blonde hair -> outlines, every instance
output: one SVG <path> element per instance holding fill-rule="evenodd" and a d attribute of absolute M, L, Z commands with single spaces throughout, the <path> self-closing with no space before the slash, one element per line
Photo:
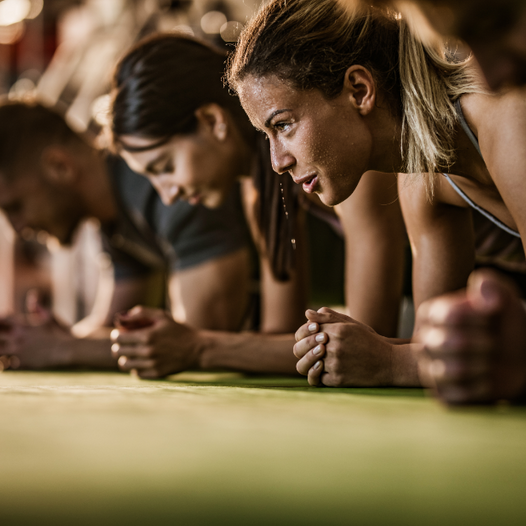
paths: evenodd
<path fill-rule="evenodd" d="M 408 173 L 425 174 L 429 195 L 433 193 L 435 173 L 450 166 L 455 160 L 455 131 L 458 118 L 453 104 L 462 94 L 482 91 L 468 60 L 455 60 L 442 43 L 440 46 L 424 43 L 414 36 L 399 13 L 393 10 L 356 3 L 352 9 L 342 7 L 338 0 L 274 0 L 263 6 L 242 32 L 235 53 L 229 58 L 226 79 L 233 91 L 248 76 L 260 77 L 274 75 L 301 90 L 319 89 L 329 100 L 341 93 L 345 73 L 352 64 L 359 64 L 370 70 L 380 91 L 387 99 L 391 112 L 400 119 L 402 134 L 401 147 L 403 167 L 392 167 Z"/>

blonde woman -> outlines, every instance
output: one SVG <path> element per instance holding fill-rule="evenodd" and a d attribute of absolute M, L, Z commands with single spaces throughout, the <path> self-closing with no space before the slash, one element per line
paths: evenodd
<path fill-rule="evenodd" d="M 226 54 L 200 41 L 175 34 L 165 34 L 144 40 L 126 54 L 116 68 L 111 116 L 111 133 L 114 148 L 134 170 L 148 178 L 167 206 L 180 199 L 214 208 L 224 201 L 236 183 L 241 181 L 244 209 L 259 256 L 261 283 L 261 324 L 259 333 L 240 333 L 196 330 L 177 323 L 162 312 L 137 308 L 121 319 L 119 332 L 115 334 L 113 350 L 123 370 L 136 369 L 141 377 L 158 377 L 188 369 L 232 369 L 262 373 L 295 373 L 296 360 L 290 351 L 295 343 L 294 332 L 302 322 L 307 290 L 304 282 L 307 274 L 302 210 L 311 202 L 299 202 L 298 189 L 288 177 L 279 177 L 272 169 L 267 145 L 263 137 L 255 132 L 237 99 L 231 96 L 222 81 Z M 397 311 L 401 294 L 405 233 L 399 205 L 396 199 L 396 182 L 393 174 L 372 174 L 357 191 L 358 203 L 344 203 L 339 210 L 346 247 L 353 246 L 346 263 L 349 307 L 355 316 L 387 335 L 396 333 Z M 314 211 L 335 220 L 331 210 L 322 208 L 314 195 Z M 370 244 L 370 240 L 379 239 L 379 232 L 389 232 L 383 243 Z M 383 311 L 373 308 L 379 303 L 387 306 Z M 196 282 L 195 287 L 211 285 Z"/>
<path fill-rule="evenodd" d="M 245 29 L 229 67 L 228 79 L 255 127 L 267 134 L 274 169 L 280 173 L 288 172 L 307 193 L 316 193 L 324 204 L 334 206 L 346 200 L 369 171 L 411 173 L 399 177 L 399 195 L 414 256 L 413 288 L 416 307 L 431 297 L 463 287 L 475 263 L 475 241 L 472 209 L 507 236 L 510 252 L 520 248 L 520 234 L 526 235 L 526 213 L 522 205 L 526 190 L 526 180 L 521 172 L 526 156 L 526 101 L 520 92 L 497 96 L 484 94 L 467 63 L 456 63 L 443 50 L 427 48 L 410 35 L 405 23 L 396 13 L 362 6 L 349 16 L 335 0 L 274 0 L 266 5 Z M 294 351 L 299 360 L 296 368 L 314 385 L 420 385 L 414 344 L 383 338 L 363 324 L 328 309 L 306 313 L 309 321 L 298 330 Z"/>

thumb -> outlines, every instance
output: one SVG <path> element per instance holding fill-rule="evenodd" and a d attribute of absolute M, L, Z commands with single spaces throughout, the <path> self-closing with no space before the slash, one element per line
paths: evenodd
<path fill-rule="evenodd" d="M 128 330 L 135 330 L 151 326 L 154 324 L 158 316 L 156 316 L 157 310 L 140 306 L 136 306 L 131 310 L 115 314 L 114 321 L 115 326 L 121 329 Z"/>

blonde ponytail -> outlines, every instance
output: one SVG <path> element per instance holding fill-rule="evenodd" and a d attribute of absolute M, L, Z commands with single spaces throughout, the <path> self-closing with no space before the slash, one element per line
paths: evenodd
<path fill-rule="evenodd" d="M 399 61 L 402 102 L 403 107 L 401 152 L 406 172 L 425 177 L 428 196 L 433 195 L 436 172 L 445 170 L 455 162 L 455 131 L 458 119 L 454 104 L 462 94 L 481 91 L 482 89 L 476 81 L 476 77 L 470 66 L 470 59 L 456 63 L 446 56 L 446 51 L 423 43 L 414 37 L 404 20 L 400 20 Z"/>
<path fill-rule="evenodd" d="M 459 61 L 447 52 L 442 41 L 423 43 L 413 35 L 401 15 L 393 10 L 371 6 L 364 2 L 352 3 L 352 9 L 343 8 L 339 0 L 272 0 L 263 6 L 257 15 L 244 29 L 235 52 L 229 59 L 226 79 L 233 90 L 249 75 L 260 78 L 269 75 L 275 75 L 300 90 L 319 89 L 329 100 L 341 93 L 345 73 L 352 64 L 360 64 L 371 71 L 380 92 L 385 96 L 392 114 L 400 120 L 402 132 L 401 149 L 403 166 L 392 168 L 425 177 L 428 194 L 432 197 L 436 172 L 445 171 L 455 162 L 455 134 L 457 119 L 454 103 L 462 94 L 483 91 L 470 64 L 470 59 Z"/>

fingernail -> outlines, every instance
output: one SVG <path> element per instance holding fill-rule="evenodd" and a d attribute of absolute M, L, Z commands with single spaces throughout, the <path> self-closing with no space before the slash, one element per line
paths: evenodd
<path fill-rule="evenodd" d="M 317 370 L 318 369 L 322 366 L 322 361 L 320 360 L 318 361 L 317 361 L 313 367 L 313 369 Z"/>
<path fill-rule="evenodd" d="M 114 343 L 113 345 L 112 343 L 111 349 L 112 353 L 118 353 L 120 348 L 120 345 L 116 343 Z"/>
<path fill-rule="evenodd" d="M 320 333 L 316 335 L 315 340 L 320 343 L 325 341 L 325 333 Z"/>
<path fill-rule="evenodd" d="M 314 355 L 318 355 L 321 354 L 322 350 L 322 349 L 321 345 L 317 345 L 312 351 Z"/>
<path fill-rule="evenodd" d="M 120 356 L 118 360 L 118 365 L 120 366 L 124 366 L 126 364 L 127 360 L 128 359 L 124 356 Z"/>
<path fill-rule="evenodd" d="M 308 329 L 310 332 L 314 332 L 317 331 L 317 327 L 318 328 L 316 323 L 312 323 L 308 325 Z"/>

